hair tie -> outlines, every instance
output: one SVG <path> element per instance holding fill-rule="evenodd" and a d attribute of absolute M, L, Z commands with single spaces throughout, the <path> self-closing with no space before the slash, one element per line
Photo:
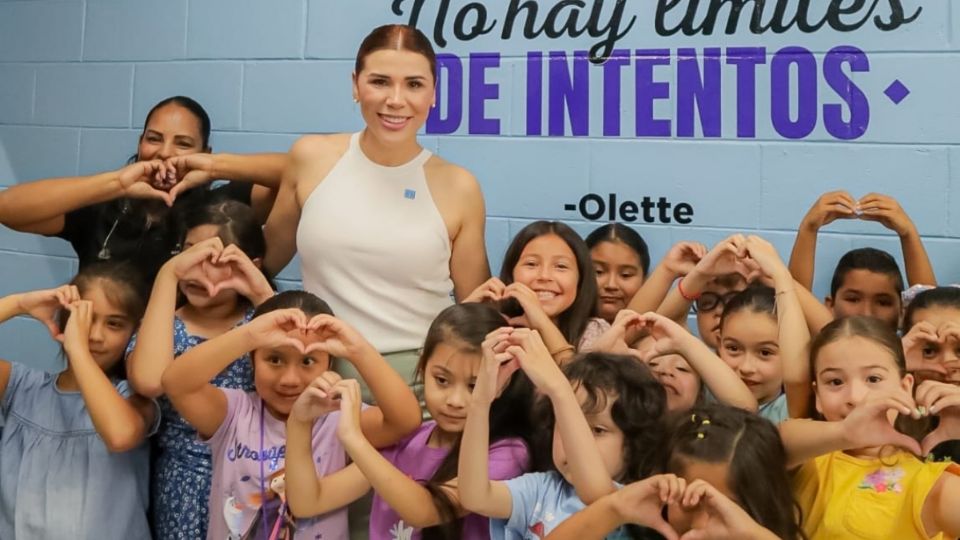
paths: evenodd
<path fill-rule="evenodd" d="M 960 284 L 954 283 L 956 284 L 942 285 L 926 285 L 920 284 L 914 285 L 905 290 L 901 294 L 902 305 L 905 309 L 916 297 L 916 296 L 926 291 L 941 287 L 945 287 L 960 288 Z"/>
<path fill-rule="evenodd" d="M 706 436 L 705 427 L 711 425 L 710 419 L 701 417 L 699 420 L 699 426 L 696 435 L 697 439 L 700 440 L 705 439 Z M 691 415 L 691 423 L 698 424 L 698 418 L 695 413 Z"/>

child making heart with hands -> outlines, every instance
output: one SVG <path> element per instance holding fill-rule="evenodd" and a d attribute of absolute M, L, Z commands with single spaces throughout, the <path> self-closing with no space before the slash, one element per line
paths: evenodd
<path fill-rule="evenodd" d="M 801 221 L 791 255 L 789 266 L 792 274 L 804 287 L 811 288 L 813 283 L 817 238 L 820 229 L 838 219 L 857 219 L 877 222 L 897 234 L 900 240 L 908 284 L 929 284 L 936 283 L 933 269 L 916 226 L 901 206 L 892 196 L 876 193 L 870 193 L 856 201 L 847 191 L 840 190 L 826 193 L 820 196 Z M 854 303 L 837 297 L 836 290 L 831 292 L 830 303 L 837 316 L 870 315 L 880 318 L 893 317 L 894 311 L 886 309 L 874 301 L 874 296 L 882 298 L 885 287 L 882 279 L 885 275 L 865 267 L 852 269 L 860 275 L 846 276 L 851 282 L 847 287 L 857 292 L 849 294 L 859 297 L 859 301 Z M 843 285 L 831 289 L 844 289 Z M 899 279 L 899 267 L 896 271 Z M 898 306 L 900 299 L 895 299 Z"/>
<path fill-rule="evenodd" d="M 661 418 L 665 411 L 664 392 L 645 366 L 629 356 L 590 353 L 570 363 L 561 372 L 535 330 L 515 329 L 510 332 L 490 335 L 485 354 L 497 364 L 517 362 L 542 394 L 544 427 L 552 433 L 552 463 L 549 472 L 531 473 L 506 481 L 495 481 L 490 478 L 485 452 L 487 446 L 489 405 L 488 399 L 473 400 L 460 450 L 459 485 L 460 501 L 468 510 L 491 517 L 491 536 L 496 537 L 540 539 L 573 513 L 616 488 L 614 481 L 629 482 L 650 475 L 655 465 L 654 449 L 663 433 Z M 478 385 L 478 395 L 490 397 L 499 368 L 488 362 Z"/>
<path fill-rule="evenodd" d="M 156 402 L 134 393 L 123 377 L 123 352 L 142 315 L 145 305 L 143 280 L 135 268 L 122 263 L 88 264 L 68 285 L 55 289 L 13 295 L 0 299 L 0 323 L 18 315 L 30 315 L 43 321 L 62 345 L 68 363 L 63 373 L 50 374 L 0 360 L 0 418 L 5 422 L 0 441 L 0 538 L 150 538 L 147 519 L 149 451 L 144 439 L 155 430 L 159 414 Z M 53 323 L 59 311 L 60 325 Z"/>
<path fill-rule="evenodd" d="M 213 539 L 245 535 L 266 540 L 283 515 L 267 514 L 267 478 L 285 468 L 287 419 L 295 402 L 316 379 L 329 370 L 331 355 L 350 361 L 368 383 L 381 408 L 371 407 L 363 411 L 361 424 L 365 436 L 378 448 L 394 443 L 419 425 L 420 413 L 416 398 L 399 375 L 390 369 L 380 354 L 349 325 L 333 317 L 327 303 L 303 291 L 286 291 L 259 305 L 251 322 L 195 346 L 170 365 L 162 377 L 163 387 L 177 411 L 192 425 L 211 450 L 213 475 L 209 500 L 210 520 L 207 537 Z M 339 413 L 331 413 L 319 418 L 308 427 L 312 462 L 321 477 L 343 468 L 347 462 L 344 449 L 335 436 Z M 295 520 L 298 536 L 339 538 L 347 536 L 346 508 L 340 508 L 315 518 Z M 251 351 L 255 392 L 216 387 L 209 381 L 238 358 Z"/>
<path fill-rule="evenodd" d="M 158 272 L 140 330 L 129 346 L 127 368 L 131 383 L 142 394 L 159 399 L 162 415 L 152 470 L 152 520 L 155 538 L 173 538 L 185 531 L 192 537 L 205 538 L 208 520 L 207 507 L 211 477 L 209 448 L 198 441 L 196 432 L 180 415 L 163 395 L 161 380 L 164 371 L 187 350 L 250 320 L 255 307 L 274 294 L 271 284 L 258 268 L 266 248 L 261 228 L 251 208 L 237 201 L 225 201 L 203 207 L 186 215 L 183 251 L 166 262 Z M 242 355 L 211 379 L 217 387 L 250 390 L 254 387 L 250 359 Z"/>
<path fill-rule="evenodd" d="M 491 278 L 471 293 L 463 302 L 497 302 L 512 326 L 525 327 L 537 330 L 555 360 L 562 363 L 572 358 L 576 349 L 587 348 L 609 325 L 597 315 L 597 281 L 589 250 L 578 234 L 566 224 L 559 222 L 537 221 L 526 226 L 514 237 L 505 254 L 499 278 Z"/>
<path fill-rule="evenodd" d="M 301 407 L 305 414 L 292 414 L 288 422 L 288 494 L 296 515 L 315 515 L 373 488 L 376 492 L 370 516 L 369 537 L 374 540 L 397 538 L 489 539 L 488 519 L 462 509 L 457 491 L 457 472 L 465 417 L 471 413 L 471 402 L 483 399 L 494 411 L 492 443 L 482 449 L 496 479 L 512 478 L 527 470 L 528 442 L 532 428 L 528 414 L 533 399 L 529 382 L 513 368 L 500 369 L 491 388 L 484 385 L 485 373 L 491 369 L 491 359 L 480 351 L 488 352 L 491 337 L 511 332 L 496 309 L 483 304 L 470 303 L 452 306 L 442 311 L 430 326 L 416 373 L 423 383 L 425 404 L 433 419 L 393 446 L 377 451 L 360 429 L 358 393 L 356 381 L 319 380 L 316 389 L 308 389 L 293 408 Z M 308 422 L 324 411 L 319 406 L 307 409 L 309 402 L 319 404 L 333 396 L 340 396 L 342 413 L 337 434 L 354 463 L 339 473 L 321 479 L 312 469 L 306 435 Z"/>
<path fill-rule="evenodd" d="M 720 405 L 704 405 L 674 418 L 665 447 L 663 469 L 667 473 L 640 480 L 604 497 L 564 522 L 547 537 L 551 540 L 586 540 L 601 539 L 610 531 L 629 523 L 645 526 L 657 530 L 666 540 L 798 540 L 802 537 L 786 471 L 786 454 L 776 429 L 772 424 L 749 412 Z"/>
<path fill-rule="evenodd" d="M 809 332 L 797 292 L 799 288 L 771 244 L 758 236 L 748 236 L 742 246 L 743 253 L 755 262 L 760 272 L 759 283 L 755 283 L 728 300 L 720 318 L 719 355 L 739 376 L 750 389 L 759 404 L 759 415 L 777 424 L 789 417 L 807 417 L 810 401 L 810 373 L 808 356 Z"/>
<path fill-rule="evenodd" d="M 926 538 L 953 538 L 960 535 L 960 517 L 954 505 L 960 494 L 960 469 L 949 463 L 923 462 L 914 457 L 930 450 L 937 442 L 960 436 L 960 399 L 950 386 L 928 380 L 918 387 L 915 399 L 911 394 L 915 380 L 906 371 L 900 340 L 885 323 L 865 316 L 840 319 L 827 326 L 811 342 L 811 357 L 815 379 L 816 407 L 827 421 L 789 420 L 780 426 L 790 466 L 799 466 L 794 478 L 794 493 L 803 511 L 804 529 L 810 539 L 849 537 Z M 895 429 L 894 422 L 899 415 L 917 417 L 932 413 L 940 418 L 939 427 L 922 444 Z"/>
<path fill-rule="evenodd" d="M 601 346 L 608 346 L 612 352 L 628 351 L 643 360 L 665 389 L 667 409 L 672 412 L 682 412 L 704 402 L 707 389 L 717 401 L 751 411 L 757 411 L 757 400 L 731 367 L 725 363 L 699 339 L 675 322 L 657 313 L 648 313 L 641 315 L 629 310 L 621 310 L 609 331 L 601 337 Z M 645 332 L 648 336 L 642 343 L 640 349 L 627 349 L 622 336 L 631 330 Z"/>

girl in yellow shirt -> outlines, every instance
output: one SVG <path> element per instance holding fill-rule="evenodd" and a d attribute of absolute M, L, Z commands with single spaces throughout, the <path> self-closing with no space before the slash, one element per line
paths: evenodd
<path fill-rule="evenodd" d="M 803 511 L 804 532 L 812 540 L 864 538 L 905 540 L 955 538 L 960 535 L 960 512 L 955 511 L 960 495 L 960 467 L 947 463 L 925 463 L 914 456 L 922 454 L 920 443 L 893 428 L 898 415 L 912 416 L 937 415 L 940 420 L 938 430 L 927 437 L 960 439 L 960 398 L 927 382 L 919 385 L 914 398 L 914 378 L 906 373 L 903 349 L 899 338 L 884 324 L 863 316 L 837 320 L 826 326 L 810 345 L 817 410 L 827 421 L 791 420 L 780 426 L 790 468 L 799 466 L 794 477 L 794 494 Z"/>

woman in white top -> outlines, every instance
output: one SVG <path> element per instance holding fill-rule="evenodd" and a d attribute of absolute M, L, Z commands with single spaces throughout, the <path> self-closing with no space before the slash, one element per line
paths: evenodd
<path fill-rule="evenodd" d="M 479 185 L 469 172 L 430 153 L 418 144 L 416 136 L 435 101 L 435 54 L 427 38 L 418 29 L 403 25 L 388 25 L 377 28 L 361 43 L 353 76 L 353 94 L 367 126 L 357 134 L 306 135 L 294 143 L 275 206 L 265 226 L 268 249 L 264 266 L 275 275 L 299 250 L 304 288 L 326 300 L 335 312 L 369 339 L 409 381 L 427 330 L 434 317 L 456 299 L 464 298 L 490 276 L 484 241 L 485 209 Z"/>

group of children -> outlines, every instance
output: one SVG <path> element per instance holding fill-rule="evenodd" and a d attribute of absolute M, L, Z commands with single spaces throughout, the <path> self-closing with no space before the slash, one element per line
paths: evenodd
<path fill-rule="evenodd" d="M 43 322 L 62 346 L 67 368 L 55 375 L 0 360 L 0 538 L 87 538 L 332 539 L 348 537 L 347 507 L 373 492 L 368 529 L 370 539 L 454 538 L 556 539 L 615 538 L 719 539 L 954 538 L 960 535 L 960 470 L 953 465 L 960 418 L 960 287 L 939 287 L 913 225 L 893 199 L 875 194 L 858 201 L 843 192 L 823 196 L 804 219 L 789 266 L 762 237 L 734 235 L 712 247 L 681 241 L 651 270 L 647 246 L 637 232 L 616 223 L 600 227 L 584 240 L 564 223 L 540 221 L 523 228 L 508 247 L 500 274 L 437 316 L 427 333 L 414 381 L 404 381 L 370 343 L 321 299 L 303 290 L 278 293 L 259 267 L 265 252 L 263 233 L 249 206 L 220 201 L 188 216 L 181 251 L 162 266 L 151 287 L 122 263 L 87 264 L 67 286 L 0 298 L 0 322 L 24 314 Z M 902 240 L 910 290 L 890 254 L 869 248 L 850 251 L 839 262 L 825 304 L 809 291 L 817 229 L 844 216 L 876 220 L 894 230 Z M 333 358 L 349 361 L 377 403 L 363 404 L 358 380 L 342 378 L 330 369 Z M 696 313 L 696 335 L 685 328 L 691 307 Z"/>

